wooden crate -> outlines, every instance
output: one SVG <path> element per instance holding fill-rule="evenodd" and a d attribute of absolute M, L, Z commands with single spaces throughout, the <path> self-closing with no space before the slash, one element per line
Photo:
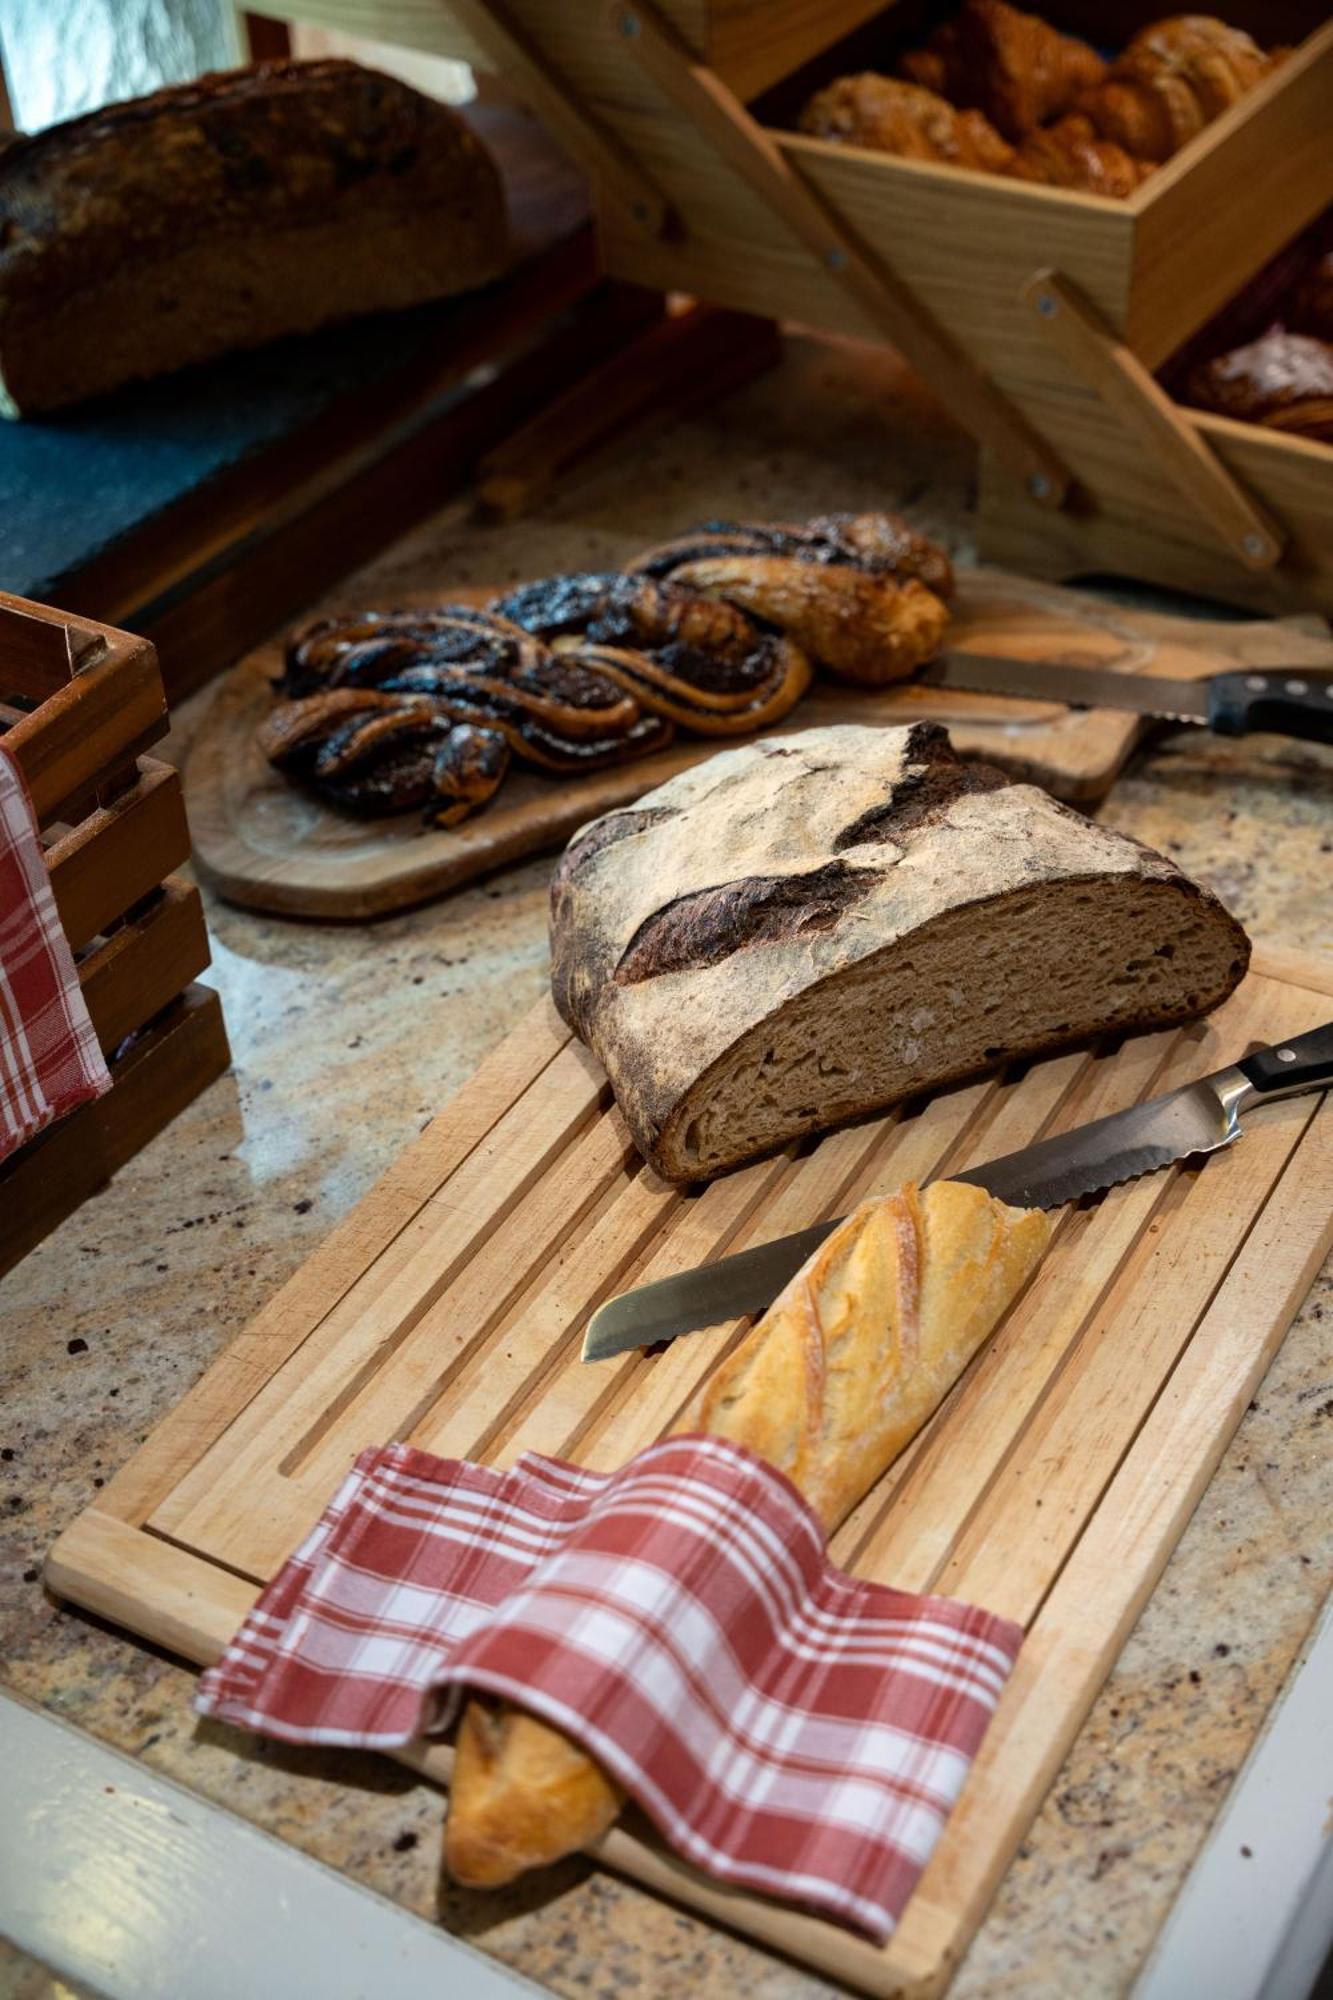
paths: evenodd
<path fill-rule="evenodd" d="M 173 769 L 140 753 L 167 730 L 166 700 L 154 650 L 147 641 L 0 593 L 0 730 L 28 785 L 42 834 L 57 911 L 76 959 L 84 998 L 114 1081 L 110 1092 L 48 1129 L 0 1165 L 0 1274 L 5 1271 L 111 1176 L 228 1064 L 229 1053 L 217 994 L 194 982 L 210 960 L 199 892 L 171 871 L 188 860 L 190 844 L 179 777 Z"/>
<path fill-rule="evenodd" d="M 1110 565 L 1268 609 L 1333 604 L 1333 449 L 1178 412 L 1151 398 L 1151 372 L 1333 197 L 1333 22 L 1310 3 L 1259 9 L 1231 0 L 1219 10 L 1269 40 L 1293 38 L 1299 45 L 1270 76 L 1123 202 L 910 161 L 803 137 L 790 128 L 806 91 L 847 65 L 867 66 L 865 39 L 847 56 L 832 45 L 875 12 L 858 0 L 616 0 L 596 10 L 585 0 L 303 0 L 302 16 L 503 67 L 516 47 L 598 186 L 604 259 L 612 273 L 651 286 L 844 334 L 895 340 L 987 447 L 982 552 L 1065 575 Z M 1045 270 L 1062 274 L 1128 386 L 1070 357 L 1034 308 L 1030 281 Z M 1042 11 L 1101 42 L 1123 40 L 1160 6 L 1081 7 L 1067 0 Z M 741 101 L 789 76 L 751 115 Z M 271 0 L 265 12 L 287 14 L 291 0 Z M 891 53 L 890 17 L 877 57 Z M 632 191 L 616 168 L 632 162 Z"/>

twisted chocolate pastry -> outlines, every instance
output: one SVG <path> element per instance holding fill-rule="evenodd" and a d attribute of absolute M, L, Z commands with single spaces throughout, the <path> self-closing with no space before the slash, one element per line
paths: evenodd
<path fill-rule="evenodd" d="M 937 651 L 949 616 L 943 599 L 953 592 L 952 568 L 944 551 L 892 514 L 818 516 L 801 525 L 709 522 L 694 533 L 648 551 L 629 566 L 632 573 L 664 578 L 724 599 L 785 632 L 816 663 L 863 686 L 883 684 L 907 676 Z"/>
<path fill-rule="evenodd" d="M 783 718 L 812 680 L 811 652 L 832 669 L 864 684 L 899 678 L 932 654 L 943 632 L 953 580 L 947 555 L 894 515 L 821 515 L 801 524 L 713 523 L 644 555 L 629 571 L 557 576 L 516 590 L 486 609 L 458 606 L 324 617 L 291 636 L 277 705 L 257 734 L 261 750 L 279 769 L 352 812 L 369 815 L 421 809 L 429 823 L 452 826 L 486 803 L 502 785 L 512 758 L 551 772 L 598 769 L 661 749 L 680 725 L 699 735 L 725 737 L 753 732 Z"/>
<path fill-rule="evenodd" d="M 703 735 L 745 734 L 784 716 L 809 686 L 812 671 L 803 653 L 786 639 L 760 632 L 751 618 L 733 604 L 642 575 L 616 573 L 558 576 L 525 587 L 496 602 L 495 613 L 552 645 L 559 659 L 588 667 L 633 695 L 646 708 Z"/>
<path fill-rule="evenodd" d="M 703 734 L 730 735 L 758 728 L 786 713 L 809 685 L 810 665 L 791 643 L 760 632 L 741 612 L 681 589 L 618 577 L 561 578 L 541 587 L 552 603 L 582 606 L 554 622 L 568 633 L 589 625 L 598 604 L 608 613 L 600 629 L 613 644 L 547 643 L 500 613 L 456 606 L 323 618 L 293 636 L 288 647 L 279 703 L 259 731 L 259 748 L 277 767 L 352 812 L 370 816 L 420 808 L 428 823 L 452 826 L 487 802 L 501 786 L 512 757 L 552 772 L 597 769 L 651 753 L 669 744 L 678 721 Z"/>

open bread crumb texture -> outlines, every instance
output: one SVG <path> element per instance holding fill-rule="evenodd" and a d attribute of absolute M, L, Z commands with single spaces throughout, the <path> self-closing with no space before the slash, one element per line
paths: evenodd
<path fill-rule="evenodd" d="M 914 933 L 804 991 L 742 1037 L 690 1088 L 667 1122 L 658 1149 L 675 1180 L 702 1180 L 811 1134 L 1010 1062 L 1124 1032 L 1160 1027 L 1198 1017 L 1225 998 L 1244 969 L 1240 933 L 1189 886 L 1101 876 L 1031 888 L 945 913 Z"/>

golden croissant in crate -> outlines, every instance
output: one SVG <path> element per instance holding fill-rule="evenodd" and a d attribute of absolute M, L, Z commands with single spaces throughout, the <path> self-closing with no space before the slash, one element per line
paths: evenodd
<path fill-rule="evenodd" d="M 1190 15 L 1165 19 L 1136 34 L 1102 82 L 1079 99 L 1078 107 L 1090 117 L 1099 134 L 1142 160 L 1161 161 L 1169 158 L 1266 75 L 1274 66 L 1274 57 L 1264 53 L 1244 31 L 1208 16 Z"/>
<path fill-rule="evenodd" d="M 1114 142 L 1100 138 L 1086 114 L 1069 113 L 1050 126 L 1031 132 L 1015 153 L 1007 171 L 1011 177 L 1122 199 L 1133 193 L 1155 164 L 1135 158 Z"/>
<path fill-rule="evenodd" d="M 998 173 L 1005 171 L 1013 150 L 978 110 L 959 110 L 932 91 L 911 83 L 868 72 L 838 79 L 812 97 L 801 114 L 800 128 L 811 136 L 918 160 Z"/>
<path fill-rule="evenodd" d="M 957 17 L 939 29 L 923 49 L 905 54 L 898 66 L 902 76 L 939 94 L 958 106 L 978 109 L 1003 136 L 1014 143 L 1072 107 L 1079 95 L 1101 81 L 1107 65 L 1087 43 L 1058 31 L 1042 18 L 1007 4 L 1007 0 L 967 0 Z"/>
<path fill-rule="evenodd" d="M 674 1428 L 722 1435 L 758 1451 L 786 1472 L 831 1532 L 919 1431 L 1024 1286 L 1050 1239 L 1052 1225 L 1044 1213 L 1011 1209 L 970 1184 L 938 1181 L 922 1192 L 912 1185 L 865 1203 L 836 1229 L 709 1381 Z M 494 1887 L 589 1844 L 614 1824 L 624 1798 L 593 1760 L 549 1725 L 518 1709 L 473 1700 L 460 1724 L 445 1841 L 446 1865 L 458 1881 Z"/>

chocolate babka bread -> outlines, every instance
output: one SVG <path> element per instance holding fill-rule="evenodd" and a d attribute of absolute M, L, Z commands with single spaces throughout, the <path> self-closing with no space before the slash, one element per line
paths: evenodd
<path fill-rule="evenodd" d="M 486 803 L 503 782 L 512 757 L 553 773 L 597 769 L 663 749 L 680 723 L 705 736 L 744 734 L 786 714 L 809 685 L 810 666 L 798 649 L 733 609 L 677 587 L 617 576 L 556 578 L 503 601 L 513 607 L 547 601 L 553 631 L 563 625 L 559 606 L 578 602 L 588 623 L 623 643 L 549 645 L 498 610 L 458 606 L 323 619 L 297 633 L 289 644 L 279 703 L 259 731 L 259 747 L 275 766 L 350 811 L 371 816 L 420 808 L 430 824 L 453 825 Z M 591 614 L 599 604 L 607 609 L 601 625 Z"/>
<path fill-rule="evenodd" d="M 946 553 L 895 514 L 819 515 L 803 524 L 710 522 L 689 534 L 648 551 L 629 565 L 630 571 L 670 580 L 724 599 L 788 634 L 819 667 L 862 685 L 882 685 L 910 674 L 937 651 L 949 616 L 944 600 L 953 593 L 953 571 Z"/>
<path fill-rule="evenodd" d="M 822 515 L 800 524 L 711 523 L 643 555 L 628 571 L 559 575 L 516 589 L 485 610 L 457 605 L 323 618 L 296 633 L 289 642 L 278 704 L 259 731 L 259 747 L 277 769 L 359 815 L 421 810 L 430 824 L 453 825 L 485 804 L 502 785 L 512 757 L 551 773 L 598 769 L 660 750 L 678 729 L 719 739 L 751 733 L 781 720 L 808 689 L 813 661 L 865 684 L 901 678 L 934 653 L 945 626 L 953 579 L 947 555 L 895 515 Z"/>

